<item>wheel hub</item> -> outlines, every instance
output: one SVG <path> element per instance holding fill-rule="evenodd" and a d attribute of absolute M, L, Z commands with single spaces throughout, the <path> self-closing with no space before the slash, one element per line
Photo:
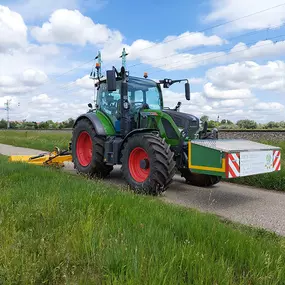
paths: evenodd
<path fill-rule="evenodd" d="M 81 165 L 85 167 L 89 165 L 91 163 L 92 157 L 92 141 L 90 136 L 88 132 L 84 131 L 79 135 L 76 145 L 76 153 L 78 160 Z"/>
<path fill-rule="evenodd" d="M 145 181 L 148 177 L 150 173 L 150 166 L 149 157 L 147 153 L 144 149 L 140 147 L 135 147 L 131 152 L 129 156 L 129 170 L 130 174 L 135 181 L 139 183 L 141 183 Z"/>
<path fill-rule="evenodd" d="M 143 169 L 148 169 L 149 167 L 149 160 L 148 159 L 144 159 L 140 161 L 140 167 Z"/>

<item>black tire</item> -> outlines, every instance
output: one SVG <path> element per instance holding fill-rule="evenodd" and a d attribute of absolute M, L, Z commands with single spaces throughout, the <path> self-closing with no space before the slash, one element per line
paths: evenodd
<path fill-rule="evenodd" d="M 78 173 L 86 175 L 90 177 L 104 178 L 109 175 L 113 168 L 113 166 L 106 165 L 104 162 L 104 138 L 97 136 L 94 128 L 91 122 L 87 119 L 83 119 L 78 121 L 74 127 L 72 137 L 72 146 L 71 144 L 72 151 L 72 155 L 74 166 Z M 79 136 L 83 132 L 87 132 L 91 138 L 92 144 L 92 155 L 90 163 L 87 165 L 82 165 L 77 155 L 76 149 Z"/>
<path fill-rule="evenodd" d="M 186 181 L 186 183 L 194 186 L 205 187 L 209 187 L 214 185 L 220 182 L 221 181 L 221 177 L 220 176 L 216 176 L 203 174 L 192 173 L 189 169 L 180 169 L 181 175 L 181 177 L 184 177 Z"/>
<path fill-rule="evenodd" d="M 159 195 L 167 189 L 171 183 L 175 172 L 175 168 L 176 164 L 174 160 L 174 154 L 171 150 L 169 145 L 162 138 L 157 135 L 151 134 L 143 134 L 130 137 L 124 145 L 122 152 L 122 168 L 121 168 L 124 178 L 128 184 L 136 193 L 152 195 Z M 140 148 L 147 154 L 146 164 L 149 166 L 146 166 L 148 173 L 146 177 L 143 181 L 136 180 L 132 174 L 130 169 L 130 163 L 132 163 L 130 156 L 134 155 L 132 150 Z"/>

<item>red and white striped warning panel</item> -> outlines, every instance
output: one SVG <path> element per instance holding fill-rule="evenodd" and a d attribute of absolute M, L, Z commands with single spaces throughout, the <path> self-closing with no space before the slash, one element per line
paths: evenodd
<path fill-rule="evenodd" d="M 273 153 L 273 165 L 274 171 L 280 171 L 281 169 L 281 152 L 278 150 L 274 150 Z"/>
<path fill-rule="evenodd" d="M 227 166 L 226 171 L 227 178 L 231 178 L 242 177 L 246 176 L 272 172 L 281 170 L 281 154 L 280 150 L 271 150 L 269 151 L 246 151 L 238 153 L 228 153 L 226 159 Z"/>
<path fill-rule="evenodd" d="M 229 153 L 227 156 L 228 169 L 227 170 L 227 177 L 230 178 L 235 178 L 240 176 L 240 154 L 238 153 Z"/>

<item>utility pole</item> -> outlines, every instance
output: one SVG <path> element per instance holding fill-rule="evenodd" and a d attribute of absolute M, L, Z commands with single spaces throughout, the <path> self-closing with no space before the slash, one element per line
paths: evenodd
<path fill-rule="evenodd" d="M 10 127 L 9 114 L 10 109 L 10 105 L 11 99 L 8 100 L 8 98 L 6 102 L 4 105 L 6 106 L 5 110 L 7 111 L 7 129 L 11 128 Z"/>

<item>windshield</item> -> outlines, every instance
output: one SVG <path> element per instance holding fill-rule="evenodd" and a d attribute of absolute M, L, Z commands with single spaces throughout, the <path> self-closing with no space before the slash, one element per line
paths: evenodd
<path fill-rule="evenodd" d="M 133 114 L 138 112 L 138 107 L 142 106 L 142 104 L 147 104 L 147 107 L 153 110 L 162 110 L 162 99 L 161 92 L 158 86 L 155 82 L 148 79 L 132 77 L 129 77 L 128 86 L 128 98 L 130 105 L 130 113 Z M 101 83 L 100 88 L 97 94 L 97 104 L 100 110 L 107 114 L 113 122 L 117 121 L 121 117 L 120 109 L 121 105 L 120 104 L 121 98 L 120 94 L 121 90 L 121 81 L 119 80 L 116 85 L 116 91 L 108 92 L 106 83 Z"/>
<path fill-rule="evenodd" d="M 147 79 L 141 78 L 129 77 L 128 86 L 128 97 L 130 104 L 131 104 L 135 102 L 148 104 L 149 108 L 151 109 L 158 110 L 162 109 L 161 95 L 157 85 L 154 81 Z"/>

